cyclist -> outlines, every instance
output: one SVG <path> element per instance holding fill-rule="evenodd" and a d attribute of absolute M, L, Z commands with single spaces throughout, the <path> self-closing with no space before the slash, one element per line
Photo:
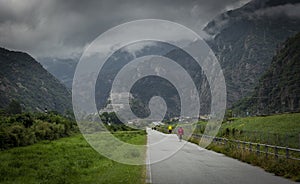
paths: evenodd
<path fill-rule="evenodd" d="M 177 132 L 178 134 L 179 140 L 181 143 L 182 137 L 184 135 L 184 131 L 182 127 L 179 127 Z"/>
<path fill-rule="evenodd" d="M 170 125 L 169 124 L 168 129 L 168 130 L 171 135 L 172 131 L 172 126 Z"/>

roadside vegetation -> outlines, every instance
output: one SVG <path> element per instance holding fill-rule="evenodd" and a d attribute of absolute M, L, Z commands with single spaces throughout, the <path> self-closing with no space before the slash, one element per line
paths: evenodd
<path fill-rule="evenodd" d="M 268 158 L 266 158 L 264 154 L 257 155 L 254 151 L 250 152 L 249 150 L 238 149 L 234 146 L 229 144 L 225 145 L 216 144 L 213 143 L 206 148 L 217 152 L 222 153 L 230 157 L 235 158 L 242 161 L 253 165 L 258 166 L 269 172 L 273 173 L 278 176 L 281 176 L 300 182 L 300 161 L 281 158 L 276 159 L 274 156 L 268 156 Z"/>
<path fill-rule="evenodd" d="M 64 183 L 64 184 L 83 183 L 145 183 L 146 171 L 145 166 L 135 166 L 118 163 L 107 158 L 101 155 L 90 146 L 79 132 L 77 125 L 71 113 L 64 115 L 59 114 L 56 112 L 22 112 L 22 108 L 18 102 L 14 101 L 5 109 L 0 109 L 0 183 L 14 184 L 23 183 L 45 183 L 49 184 Z M 108 129 L 112 132 L 114 136 L 122 141 L 133 144 L 142 145 L 146 144 L 146 131 L 139 131 L 128 128 L 117 120 L 115 114 L 106 114 L 101 116 Z"/>
<path fill-rule="evenodd" d="M 105 126 L 107 130 L 113 133 L 113 132 L 124 131 L 136 131 L 137 129 L 132 128 L 123 124 L 122 121 L 119 120 L 115 112 L 109 112 L 111 113 L 105 112 L 101 114 L 100 117 L 101 120 Z"/>
<path fill-rule="evenodd" d="M 46 140 L 33 145 L 5 150 L 0 152 L 0 183 L 11 183 L 15 184 L 22 183 L 45 183 L 49 184 L 64 183 L 81 183 L 137 183 L 145 183 L 146 170 L 144 166 L 136 166 L 121 164 L 113 161 L 101 155 L 92 148 L 85 140 L 82 135 L 77 134 L 66 138 L 52 141 Z M 129 132 L 116 132 L 115 136 L 126 142 L 134 144 L 145 144 L 146 140 L 146 132 L 140 132 L 135 133 Z"/>
<path fill-rule="evenodd" d="M 300 113 L 293 113 L 289 114 L 280 114 L 268 116 L 239 118 L 225 117 L 225 121 L 223 122 L 218 134 L 217 137 L 227 138 L 229 140 L 237 140 L 263 144 L 267 144 L 285 147 L 288 147 L 300 149 Z M 239 148 L 233 143 L 222 144 L 212 143 L 207 148 L 224 154 L 230 157 L 235 158 L 253 165 L 261 167 L 267 171 L 283 177 L 289 178 L 295 181 L 300 181 L 300 161 L 282 158 L 276 158 L 270 154 L 267 158 L 264 154 L 257 155 L 255 151 L 249 152 L 251 151 Z M 195 124 L 194 134 L 203 134 L 207 124 L 205 121 L 200 121 Z M 167 132 L 168 124 L 164 126 L 156 127 L 158 131 Z M 199 139 L 193 137 L 188 139 L 190 142 L 199 143 Z M 172 123 L 173 127 L 176 127 L 176 123 Z M 286 153 L 280 153 L 284 155 Z"/>
<path fill-rule="evenodd" d="M 59 138 L 66 137 L 78 132 L 78 129 L 75 121 L 70 117 L 63 116 L 55 112 L 41 113 L 36 112 L 32 113 L 27 112 L 25 113 L 19 112 L 16 114 L 7 112 L 9 111 L 2 110 L 0 114 L 0 150 L 2 150 L 14 147 L 25 146 L 33 144 L 43 140 L 54 140 Z"/>
<path fill-rule="evenodd" d="M 229 139 L 233 139 L 252 142 L 266 144 L 281 146 L 285 147 L 285 146 L 293 148 L 300 148 L 300 113 L 292 113 L 290 114 L 282 114 L 267 116 L 255 117 L 235 118 L 231 118 L 222 124 L 222 125 L 217 136 L 220 137 L 224 137 Z M 204 131 L 206 126 L 206 122 L 198 122 L 194 134 L 202 134 Z"/>

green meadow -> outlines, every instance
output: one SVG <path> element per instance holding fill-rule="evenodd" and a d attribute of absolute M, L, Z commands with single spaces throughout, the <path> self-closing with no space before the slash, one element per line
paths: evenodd
<path fill-rule="evenodd" d="M 118 163 L 107 158 L 101 155 L 92 148 L 85 140 L 81 134 L 77 134 L 69 137 L 51 141 L 42 141 L 33 145 L 22 147 L 18 147 L 2 151 L 0 151 L 0 183 L 12 183 L 17 184 L 26 183 L 45 183 L 49 184 L 54 183 L 122 183 L 145 183 L 146 171 L 145 166 L 135 166 Z M 113 134 L 123 141 L 134 144 L 146 144 L 146 133 L 141 131 L 142 132 L 117 132 Z"/>
<path fill-rule="evenodd" d="M 294 148 L 300 148 L 300 113 L 294 113 L 290 114 L 282 114 L 260 117 L 233 118 L 229 121 L 223 123 L 218 133 L 217 137 L 225 137 L 229 139 L 233 139 L 245 141 L 275 145 L 282 146 L 286 146 Z M 206 126 L 206 122 L 198 122 L 194 133 L 203 133 Z"/>
<path fill-rule="evenodd" d="M 252 142 L 291 147 L 294 148 L 300 148 L 300 113 L 295 113 L 291 114 L 282 114 L 260 117 L 249 117 L 232 119 L 222 124 L 222 125 L 217 136 L 226 138 Z M 300 181 L 300 161 L 282 158 L 276 159 L 272 155 L 266 158 L 265 154 L 258 155 L 254 152 L 250 152 L 249 150 L 238 149 L 236 145 L 230 144 L 223 145 L 211 143 L 207 148 L 215 151 L 251 164 L 261 167 L 267 171 L 283 177 L 289 178 L 295 181 Z M 203 133 L 206 126 L 206 122 L 198 122 L 195 134 L 196 133 Z M 285 156 L 285 152 L 281 150 L 279 153 Z M 199 140 L 190 139 L 193 142 L 198 142 Z"/>

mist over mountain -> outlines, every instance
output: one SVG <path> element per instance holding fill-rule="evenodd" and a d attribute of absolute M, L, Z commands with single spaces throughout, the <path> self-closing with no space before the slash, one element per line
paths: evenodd
<path fill-rule="evenodd" d="M 227 107 L 229 108 L 237 101 L 251 93 L 261 77 L 269 67 L 279 45 L 289 37 L 294 35 L 300 31 L 300 0 L 253 0 L 240 8 L 223 13 L 208 23 L 204 30 L 210 36 L 206 40 L 219 60 L 225 76 L 227 91 Z M 210 103 L 210 98 L 209 86 L 206 79 L 201 70 L 190 65 L 191 59 L 179 50 L 175 49 L 167 48 L 157 45 L 153 45 L 141 49 L 133 53 L 123 50 L 117 52 L 109 60 L 102 70 L 96 85 L 96 100 L 98 109 L 104 108 L 108 101 L 112 82 L 118 71 L 126 64 L 134 58 L 150 54 L 162 55 L 174 60 L 182 61 L 196 82 L 197 87 L 200 93 L 201 107 L 203 113 L 209 113 Z M 171 117 L 179 114 L 180 110 L 180 103 L 177 92 L 165 81 L 151 77 L 140 80 L 131 91 L 136 100 L 134 110 L 143 117 L 150 112 L 147 106 L 150 97 L 154 95 L 162 95 L 165 93 L 169 95 L 166 100 L 170 105 L 168 113 Z M 39 60 L 43 66 L 69 88 L 71 88 L 73 77 L 77 62 L 70 59 L 62 59 L 44 58 Z M 161 93 L 157 91 L 163 89 Z"/>
<path fill-rule="evenodd" d="M 164 56 L 173 50 L 175 47 L 166 43 L 162 42 L 146 41 L 141 42 L 143 43 L 136 43 L 132 45 L 128 46 L 117 51 L 111 56 L 103 66 L 99 74 L 96 85 L 96 100 L 97 106 L 99 110 L 106 107 L 111 94 L 112 85 L 115 78 L 119 71 L 127 64 L 131 61 L 137 58 L 149 55 L 159 55 Z M 139 117 L 147 117 L 151 111 L 148 107 L 149 100 L 154 96 L 159 96 L 163 97 L 166 101 L 168 108 L 167 115 L 168 117 L 178 115 L 180 111 L 180 102 L 179 97 L 177 91 L 171 84 L 171 83 L 159 77 L 150 76 L 141 79 L 134 85 L 130 92 L 133 98 L 132 101 L 132 109 L 135 114 Z M 138 73 L 141 68 L 132 68 L 130 73 Z M 132 50 L 133 47 L 142 48 L 137 50 Z M 143 44 L 143 47 L 139 46 Z M 158 71 L 160 68 L 157 68 Z"/>
<path fill-rule="evenodd" d="M 203 29 L 212 37 L 206 40 L 218 58 L 223 70 L 226 79 L 228 107 L 241 98 L 249 94 L 257 84 L 258 80 L 270 65 L 273 57 L 279 44 L 289 37 L 295 35 L 300 29 L 300 18 L 299 14 L 300 6 L 300 0 L 254 0 L 238 9 L 226 12 L 218 16 Z"/>
<path fill-rule="evenodd" d="M 300 112 L 300 55 L 299 51 L 300 49 L 300 32 L 295 36 L 290 38 L 282 44 L 280 46 L 276 54 L 273 58 L 270 66 L 264 74 L 259 80 L 259 82 L 250 96 L 244 98 L 237 103 L 234 107 L 234 111 L 239 114 L 244 112 L 248 112 L 256 114 L 264 114 L 288 112 Z"/>
<path fill-rule="evenodd" d="M 79 59 L 66 59 L 52 58 L 46 57 L 48 58 L 38 58 L 38 61 L 42 64 L 44 68 L 59 80 L 69 89 L 73 88 L 72 87 L 72 84 L 75 71 Z"/>
<path fill-rule="evenodd" d="M 0 108 L 6 108 L 12 100 L 17 100 L 21 105 L 24 110 L 29 111 L 42 111 L 46 108 L 49 110 L 54 110 L 63 113 L 68 110 L 72 110 L 71 99 L 71 95 L 70 91 L 53 76 L 48 72 L 33 58 L 29 55 L 22 52 L 10 51 L 4 48 L 0 48 L 0 95 Z"/>

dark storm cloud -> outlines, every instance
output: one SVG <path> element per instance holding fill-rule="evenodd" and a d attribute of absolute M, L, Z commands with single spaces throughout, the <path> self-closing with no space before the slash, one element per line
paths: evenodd
<path fill-rule="evenodd" d="M 56 57 L 68 57 L 81 52 L 83 48 L 100 34 L 112 27 L 128 21 L 147 18 L 164 19 L 180 23 L 194 30 L 195 32 L 200 33 L 204 25 L 218 14 L 224 11 L 238 7 L 248 1 L 246 0 L 213 0 L 209 1 L 205 0 L 128 0 L 112 1 L 114 0 L 93 0 L 89 1 L 75 0 L 54 0 L 50 1 L 36 0 L 19 1 L 17 0 L 0 0 L 0 46 L 29 52 L 37 57 L 43 57 L 47 56 Z"/>

